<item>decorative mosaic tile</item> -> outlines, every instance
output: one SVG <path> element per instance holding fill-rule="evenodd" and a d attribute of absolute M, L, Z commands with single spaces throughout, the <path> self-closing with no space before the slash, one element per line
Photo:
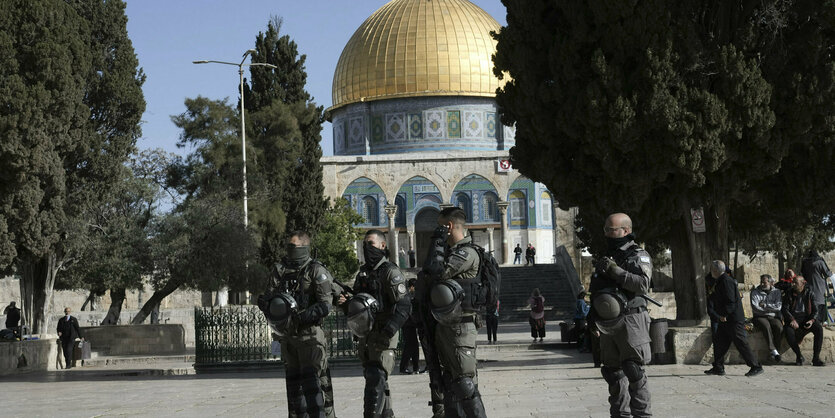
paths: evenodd
<path fill-rule="evenodd" d="M 424 113 L 425 117 L 425 121 L 426 139 L 444 139 L 446 130 L 445 115 L 444 111 L 427 111 Z"/>
<path fill-rule="evenodd" d="M 363 144 L 364 129 L 363 122 L 363 118 L 359 116 L 350 119 L 349 126 L 349 143 L 351 146 Z"/>
<path fill-rule="evenodd" d="M 486 134 L 487 138 L 491 138 L 496 139 L 497 128 L 496 113 L 492 112 L 485 113 L 486 127 Z"/>
<path fill-rule="evenodd" d="M 461 118 L 460 111 L 456 110 L 447 111 L 447 132 L 449 138 L 461 138 Z"/>
<path fill-rule="evenodd" d="M 422 118 L 420 113 L 413 113 L 408 115 L 409 131 L 409 139 L 422 139 L 423 135 L 423 125 Z"/>
<path fill-rule="evenodd" d="M 402 141 L 406 139 L 407 128 L 405 118 L 405 114 L 402 113 L 386 114 L 386 141 Z"/>
<path fill-rule="evenodd" d="M 481 139 L 483 136 L 483 132 L 482 113 L 478 112 L 464 111 L 464 138 L 474 138 Z"/>
<path fill-rule="evenodd" d="M 340 121 L 335 123 L 333 127 L 334 143 L 334 148 L 337 153 L 342 151 L 345 146 L 344 141 L 345 137 L 344 121 Z"/>
<path fill-rule="evenodd" d="M 372 142 L 376 144 L 383 142 L 384 136 L 383 119 L 381 115 L 373 115 L 372 118 Z"/>

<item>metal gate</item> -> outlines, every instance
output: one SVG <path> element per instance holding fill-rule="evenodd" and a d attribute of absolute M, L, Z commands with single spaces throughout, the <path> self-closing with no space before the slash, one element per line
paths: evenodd
<path fill-rule="evenodd" d="M 266 319 L 257 306 L 249 305 L 215 308 L 195 307 L 195 365 L 213 365 L 260 362 L 267 361 L 280 361 L 280 358 L 270 353 L 272 338 L 271 331 Z M 340 310 L 334 309 L 324 321 L 322 326 L 326 339 L 326 345 L 331 359 L 357 359 L 357 347 L 352 334 L 347 326 L 347 318 Z M 400 355 L 402 340 L 402 334 L 395 354 Z"/>

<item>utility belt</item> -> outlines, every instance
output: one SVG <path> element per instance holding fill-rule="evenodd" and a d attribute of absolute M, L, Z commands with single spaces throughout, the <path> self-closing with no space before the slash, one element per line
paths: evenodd
<path fill-rule="evenodd" d="M 637 307 L 629 308 L 625 309 L 625 314 L 634 314 L 648 311 L 646 306 L 639 306 Z"/>

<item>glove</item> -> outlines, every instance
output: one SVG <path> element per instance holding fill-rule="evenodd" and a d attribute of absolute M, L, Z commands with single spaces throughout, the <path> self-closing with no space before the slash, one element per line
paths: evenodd
<path fill-rule="evenodd" d="M 440 226 L 435 229 L 432 236 L 432 239 L 436 239 L 439 238 L 445 241 L 447 237 L 449 234 L 449 229 L 448 227 L 444 225 L 445 226 Z"/>
<path fill-rule="evenodd" d="M 379 350 L 388 350 L 391 338 L 392 337 L 387 336 L 383 331 L 372 331 L 367 337 L 367 344 Z"/>
<path fill-rule="evenodd" d="M 608 277 L 613 280 L 620 284 L 622 283 L 622 276 L 625 271 L 615 263 L 613 259 L 606 257 L 601 262 L 601 267 L 605 272 Z"/>

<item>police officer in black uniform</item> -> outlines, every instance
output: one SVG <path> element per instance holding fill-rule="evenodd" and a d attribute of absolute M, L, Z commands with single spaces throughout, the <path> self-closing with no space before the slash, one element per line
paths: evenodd
<path fill-rule="evenodd" d="M 596 270 L 591 282 L 593 322 L 600 334 L 600 347 L 603 364 L 601 372 L 609 387 L 610 413 L 612 417 L 651 417 L 650 397 L 644 366 L 651 358 L 649 329 L 650 319 L 646 307 L 647 301 L 640 296 L 648 292 L 652 271 L 650 255 L 634 242 L 631 219 L 624 213 L 614 213 L 606 219 L 604 231 L 607 243 L 607 256 L 595 262 Z"/>
<path fill-rule="evenodd" d="M 363 243 L 364 263 L 361 267 L 353 286 L 354 296 L 346 302 L 345 296 L 340 296 L 339 302 L 348 316 L 348 325 L 359 339 L 358 353 L 363 365 L 365 381 L 364 404 L 364 418 L 393 417 L 392 404 L 387 380 L 393 369 L 395 360 L 394 351 L 398 344 L 398 332 L 411 313 L 411 298 L 409 297 L 405 277 L 397 266 L 386 258 L 386 243 L 385 234 L 378 230 L 370 230 L 366 233 Z"/>
<path fill-rule="evenodd" d="M 284 363 L 289 417 L 335 417 L 331 382 L 325 336 L 321 326 L 330 311 L 333 298 L 332 275 L 322 264 L 310 257 L 310 235 L 303 231 L 291 232 L 286 257 L 274 266 L 271 288 L 266 294 L 259 297 L 258 304 L 267 317 L 281 344 L 281 355 Z"/>
<path fill-rule="evenodd" d="M 476 348 L 476 339 L 481 318 L 477 315 L 479 308 L 475 306 L 473 289 L 480 284 L 478 275 L 479 271 L 480 257 L 465 229 L 466 215 L 462 209 L 454 207 L 445 209 L 440 213 L 438 221 L 439 227 L 433 235 L 433 247 L 425 264 L 427 275 L 420 280 L 429 280 L 425 303 L 431 307 L 432 315 L 437 322 L 434 326 L 431 344 L 438 357 L 442 371 L 443 391 L 443 414 L 447 417 L 461 417 L 476 418 L 487 417 L 478 387 Z M 433 411 L 437 417 L 441 411 L 437 406 L 438 397 L 433 393 Z"/>

